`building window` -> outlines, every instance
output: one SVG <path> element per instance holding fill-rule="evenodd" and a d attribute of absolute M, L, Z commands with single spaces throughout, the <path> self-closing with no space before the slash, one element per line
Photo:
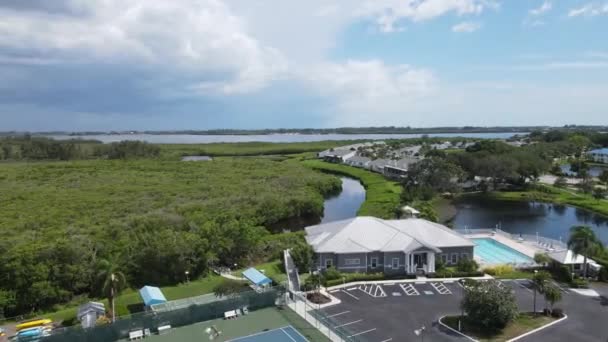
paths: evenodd
<path fill-rule="evenodd" d="M 441 260 L 445 266 L 446 265 L 448 264 L 448 254 L 443 254 L 439 255 L 441 256 Z"/>
<path fill-rule="evenodd" d="M 399 258 L 393 258 L 392 261 L 392 268 L 394 269 L 398 269 L 399 267 Z"/>
<path fill-rule="evenodd" d="M 467 253 L 462 253 L 461 255 L 461 259 L 469 259 L 469 254 Z"/>
<path fill-rule="evenodd" d="M 345 262 L 344 262 L 346 266 L 360 265 L 360 259 L 358 258 L 354 259 L 345 259 Z"/>
<path fill-rule="evenodd" d="M 458 253 L 452 253 L 451 258 L 451 263 L 453 264 L 457 264 L 458 260 Z"/>
<path fill-rule="evenodd" d="M 376 257 L 372 257 L 371 260 L 371 268 L 376 268 L 378 265 L 378 258 Z"/>
<path fill-rule="evenodd" d="M 327 268 L 331 268 L 333 265 L 333 260 L 331 259 L 326 259 L 325 262 L 325 267 Z"/>

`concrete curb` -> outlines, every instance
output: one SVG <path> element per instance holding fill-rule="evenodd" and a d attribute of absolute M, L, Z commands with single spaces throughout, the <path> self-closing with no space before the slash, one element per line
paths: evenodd
<path fill-rule="evenodd" d="M 564 317 L 535 329 L 518 336 L 506 341 L 507 342 L 514 342 L 542 330 L 559 323 L 568 318 L 569 317 L 564 313 Z M 453 332 L 458 334 L 472 341 L 477 342 L 479 341 L 457 330 L 450 327 L 442 322 L 442 319 L 447 316 L 441 316 L 438 321 L 439 324 Z"/>
<path fill-rule="evenodd" d="M 442 319 L 446 317 L 447 316 L 441 316 L 438 321 L 439 324 L 444 327 L 450 330 L 451 331 L 456 333 L 462 336 L 471 341 L 477 342 L 479 341 L 457 330 L 450 327 L 442 322 Z"/>
<path fill-rule="evenodd" d="M 509 340 L 506 342 L 512 342 L 533 334 L 544 329 L 559 323 L 568 318 L 569 317 L 565 314 L 564 313 L 564 317 L 540 327 Z"/>
<path fill-rule="evenodd" d="M 338 290 L 343 288 L 355 286 L 359 285 L 374 284 L 382 285 L 389 284 L 416 283 L 425 282 L 423 283 L 432 282 L 438 282 L 451 281 L 455 282 L 463 279 L 486 280 L 495 279 L 495 278 L 487 274 L 482 277 L 474 277 L 452 278 L 437 278 L 415 279 L 387 280 L 367 281 L 363 281 L 351 282 L 344 284 L 337 285 L 330 287 L 326 288 L 327 291 Z"/>

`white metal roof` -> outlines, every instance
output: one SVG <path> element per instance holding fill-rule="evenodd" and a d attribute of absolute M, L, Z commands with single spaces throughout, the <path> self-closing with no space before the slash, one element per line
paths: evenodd
<path fill-rule="evenodd" d="M 564 250 L 560 251 L 551 252 L 547 253 L 550 258 L 560 263 L 565 265 L 576 264 L 584 264 L 584 256 L 579 254 L 575 254 L 570 250 Z M 601 266 L 593 260 L 587 257 L 587 264 L 599 267 Z"/>
<path fill-rule="evenodd" d="M 335 253 L 339 254 L 352 253 L 365 253 L 375 251 L 389 252 L 394 251 L 408 252 L 421 248 L 426 248 L 440 253 L 440 247 L 474 246 L 473 242 L 463 237 L 459 234 L 444 226 L 421 219 L 414 218 L 399 220 L 384 220 L 373 217 L 358 217 L 350 219 L 312 226 L 306 228 L 307 242 L 312 245 L 317 253 Z"/>

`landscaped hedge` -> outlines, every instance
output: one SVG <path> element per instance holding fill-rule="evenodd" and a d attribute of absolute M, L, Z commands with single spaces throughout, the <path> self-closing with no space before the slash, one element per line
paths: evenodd
<path fill-rule="evenodd" d="M 348 283 L 360 281 L 375 281 L 386 280 L 409 279 L 413 279 L 416 277 L 413 275 L 388 275 L 381 273 L 368 274 L 360 273 L 343 273 L 341 277 L 337 279 L 325 280 L 323 283 L 325 287 L 330 287 L 343 284 L 344 283 Z"/>
<path fill-rule="evenodd" d="M 437 273 L 427 275 L 427 278 L 455 278 L 476 277 L 480 277 L 484 275 L 484 273 L 480 271 L 468 272 L 455 271 L 455 272 L 447 270 L 442 270 L 440 271 L 435 272 Z"/>

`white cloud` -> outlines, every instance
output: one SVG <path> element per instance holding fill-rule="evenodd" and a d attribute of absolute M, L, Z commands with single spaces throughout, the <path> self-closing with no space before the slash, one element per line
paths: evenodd
<path fill-rule="evenodd" d="M 455 25 L 452 27 L 452 31 L 458 33 L 471 33 L 476 31 L 481 28 L 481 24 L 476 22 L 470 22 L 466 21 Z"/>
<path fill-rule="evenodd" d="M 358 11 L 359 15 L 373 18 L 382 32 L 392 32 L 399 27 L 398 23 L 403 20 L 410 20 L 414 22 L 426 21 L 451 13 L 461 16 L 466 15 L 478 15 L 488 8 L 495 9 L 499 7 L 498 3 L 492 0 L 428 0 L 424 1 L 414 0 L 368 0 Z"/>
<path fill-rule="evenodd" d="M 335 100 L 330 120 L 332 125 L 344 125 L 350 120 L 363 124 L 372 124 L 383 118 L 391 117 L 400 112 L 406 111 L 416 102 L 426 98 L 434 92 L 437 86 L 438 82 L 434 74 L 430 70 L 403 65 L 390 66 L 379 60 L 350 60 L 343 63 L 326 63 L 314 66 L 301 72 L 297 77 L 302 81 L 313 91 L 321 96 Z"/>
<path fill-rule="evenodd" d="M 77 4 L 85 15 L 74 15 L 70 16 L 5 9 L 0 9 L 0 48 L 18 54 L 39 54 L 38 58 L 61 59 L 83 58 L 90 62 L 113 63 L 145 63 L 165 69 L 172 69 L 200 76 L 200 82 L 194 81 L 192 86 L 209 91 L 228 93 L 248 92 L 261 88 L 286 70 L 287 63 L 283 55 L 272 47 L 264 45 L 247 33 L 243 20 L 233 14 L 230 8 L 218 0 L 174 0 L 170 1 L 150 0 L 136 0 L 130 1 L 108 0 L 100 2 L 79 1 L 71 0 L 65 4 Z"/>
<path fill-rule="evenodd" d="M 590 17 L 602 15 L 608 15 L 608 2 L 602 5 L 597 3 L 589 3 L 581 7 L 571 9 L 568 13 L 568 17 L 576 17 L 583 16 Z"/>
<path fill-rule="evenodd" d="M 530 15 L 535 16 L 539 16 L 544 14 L 552 9 L 552 3 L 549 1 L 544 1 L 542 5 L 540 7 L 532 9 L 529 12 Z"/>

